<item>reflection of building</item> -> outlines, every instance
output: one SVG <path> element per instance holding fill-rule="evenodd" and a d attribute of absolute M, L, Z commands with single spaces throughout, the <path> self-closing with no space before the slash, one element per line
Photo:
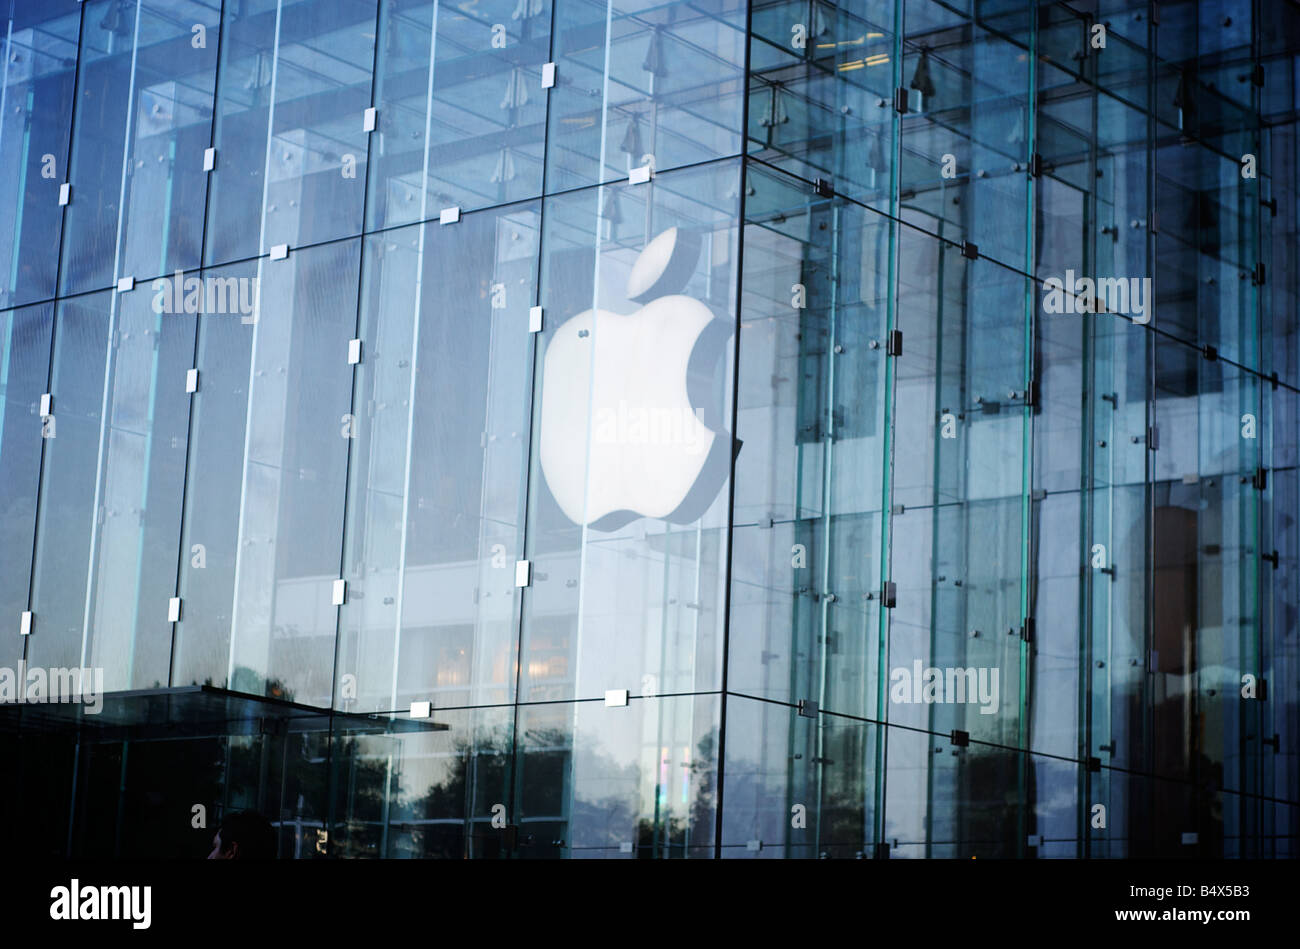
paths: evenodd
<path fill-rule="evenodd" d="M 0 85 L 0 314 L 0 666 L 102 666 L 110 694 L 99 718 L 75 706 L 0 707 L 0 751 L 16 777 L 3 794 L 38 853 L 201 855 L 208 847 L 192 808 L 258 807 L 279 824 L 282 856 L 599 857 L 1295 856 L 1297 808 L 1297 400 L 1295 94 L 1285 78 L 1300 22 L 1285 4 L 1250 13 L 1210 0 L 1165 6 L 1157 25 L 1140 3 L 1097 25 L 1083 3 L 1005 5 L 966 16 L 947 4 L 620 3 L 543 0 L 243 0 L 49 0 L 11 13 Z M 1044 281 L 1071 272 L 1152 285 L 1151 323 L 1043 308 Z M 997 714 L 964 703 L 891 703 L 890 670 L 911 664 L 999 672 Z M 151 281 L 180 272 L 250 292 L 257 316 L 151 307 Z M 637 430 L 642 419 L 673 421 L 652 438 Z M 676 453 L 708 443 L 708 464 Z"/>

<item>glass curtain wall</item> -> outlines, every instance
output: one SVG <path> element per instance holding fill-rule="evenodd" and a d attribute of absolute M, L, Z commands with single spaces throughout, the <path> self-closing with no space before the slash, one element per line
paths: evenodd
<path fill-rule="evenodd" d="M 1285 10 L 1239 0 L 1154 5 L 984 0 L 669 0 L 15 0 L 5 5 L 0 94 L 0 261 L 0 664 L 101 669 L 119 729 L 62 731 L 41 717 L 0 730 L 21 774 L 67 773 L 8 793 L 58 801 L 42 850 L 80 855 L 207 852 L 190 807 L 257 807 L 278 825 L 282 857 L 707 858 L 1295 856 L 1300 813 L 1297 480 L 1297 148 Z M 238 702 L 223 726 L 146 734 L 161 692 L 205 685 L 295 710 L 272 726 Z"/>

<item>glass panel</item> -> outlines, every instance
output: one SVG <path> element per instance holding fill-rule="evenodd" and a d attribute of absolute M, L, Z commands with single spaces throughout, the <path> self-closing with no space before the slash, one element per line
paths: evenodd
<path fill-rule="evenodd" d="M 663 174 L 647 185 L 618 185 L 555 198 L 547 203 L 542 242 L 542 304 L 547 315 L 538 362 L 528 520 L 528 558 L 533 564 L 533 583 L 525 596 L 519 698 L 530 701 L 601 697 L 607 689 L 628 689 L 636 696 L 716 689 L 720 684 L 730 442 L 736 268 L 738 164 L 730 164 Z"/>
<path fill-rule="evenodd" d="M 895 4 L 875 4 L 870 9 L 848 8 L 815 0 L 786 0 L 754 7 L 751 18 L 748 153 L 811 182 L 820 178 L 832 181 L 838 193 L 881 208 L 889 208 L 898 152 L 894 105 L 896 61 Z"/>
<path fill-rule="evenodd" d="M 17 629 L 19 614 L 28 609 L 28 597 L 31 585 L 38 495 L 41 481 L 41 462 L 45 441 L 42 437 L 43 421 L 39 415 L 41 395 L 47 391 L 50 366 L 53 305 L 47 304 L 0 313 L 0 513 L 0 550 L 5 568 L 0 572 L 0 629 Z M 0 640 L 0 661 L 12 668 L 23 655 L 24 642 L 15 636 Z"/>
<path fill-rule="evenodd" d="M 248 0 L 225 6 L 214 140 L 217 158 L 212 184 L 205 260 L 209 265 L 255 256 L 280 243 L 298 246 L 355 235 L 361 231 L 369 133 L 364 131 L 364 112 L 371 104 L 377 0 Z"/>
<path fill-rule="evenodd" d="M 1027 174 L 1032 133 L 1028 97 L 1030 56 L 1025 47 L 1033 15 L 1026 7 L 1014 13 L 980 10 L 983 15 L 966 17 L 937 0 L 906 0 L 901 83 L 909 105 L 902 119 L 898 198 L 904 210 L 928 219 L 920 225 L 944 238 L 976 242 L 980 253 L 1013 265 L 1024 259 L 1029 193 Z"/>
<path fill-rule="evenodd" d="M 32 639 L 28 662 L 51 666 L 87 665 L 103 670 L 104 689 L 113 690 L 157 686 L 168 682 L 171 657 L 171 625 L 168 621 L 168 599 L 173 596 L 188 421 L 183 383 L 193 355 L 193 320 L 185 315 L 156 312 L 150 292 L 142 287 L 128 294 L 105 293 L 60 305 L 55 331 L 54 416 L 45 424 L 49 434 L 39 516 L 38 561 L 33 601 L 41 601 L 41 635 Z M 71 569 L 84 558 L 90 574 Z"/>
<path fill-rule="evenodd" d="M 959 745 L 946 733 L 933 734 L 891 727 L 888 737 L 884 838 L 890 845 L 890 857 L 956 859 L 1017 857 L 1023 854 L 1030 816 L 1024 791 L 1013 793 L 1010 788 L 1024 787 L 1029 756 L 1012 748 L 973 741 L 968 745 Z"/>
<path fill-rule="evenodd" d="M 1081 806 L 1080 768 L 1075 762 L 1032 754 L 1029 758 L 1029 785 L 1033 810 L 1027 830 L 1023 857 L 1041 859 L 1073 859 L 1084 855 L 1081 839 L 1081 827 L 1087 826 L 1084 821 L 1093 819 L 1089 808 Z"/>
<path fill-rule="evenodd" d="M 520 856 L 613 859 L 711 858 L 714 854 L 719 698 L 715 695 L 631 699 L 628 707 L 609 707 L 599 702 L 553 703 L 519 707 L 515 812 L 521 839 Z"/>
<path fill-rule="evenodd" d="M 6 307 L 54 297 L 64 208 L 58 205 L 60 185 L 68 179 L 67 157 L 75 88 L 81 5 L 75 0 L 50 0 L 41 4 L 12 4 L 0 45 L 4 66 L 0 74 L 0 182 L 0 217 L 13 224 L 0 229 L 0 304 Z"/>
<path fill-rule="evenodd" d="M 444 207 L 479 208 L 536 196 L 541 193 L 548 93 L 542 86 L 542 66 L 550 57 L 550 0 L 491 0 L 466 8 L 431 4 L 425 0 L 392 0 L 383 4 L 380 47 L 376 77 L 376 101 L 380 112 L 378 144 L 372 159 L 368 221 L 372 229 L 426 219 Z"/>
<path fill-rule="evenodd" d="M 107 373 L 116 311 L 115 295 L 109 291 L 61 302 L 56 306 L 50 390 L 53 397 L 53 415 L 44 422 L 45 452 L 37 510 L 37 532 L 32 582 L 32 608 L 36 616 L 28 646 L 28 663 L 51 667 L 87 667 L 90 656 L 89 571 L 99 529 L 99 513 L 103 505 L 100 461 L 103 449 L 104 418 L 108 385 Z"/>
<path fill-rule="evenodd" d="M 516 672 L 516 561 L 523 559 L 521 521 L 527 460 L 533 336 L 527 330 L 534 301 L 539 218 L 537 206 L 517 206 L 500 211 L 470 213 L 453 226 L 436 224 L 393 231 L 366 241 L 361 330 L 364 358 L 358 371 L 356 405 L 368 407 L 353 441 L 344 572 L 352 593 L 341 612 L 342 644 L 338 665 L 342 707 L 375 710 L 407 708 L 412 700 L 434 700 L 438 707 L 509 702 L 513 698 Z"/>
<path fill-rule="evenodd" d="M 152 0 L 124 4 L 118 0 L 92 0 L 85 4 L 79 85 L 72 150 L 72 202 L 68 205 L 61 286 L 63 294 L 106 287 L 123 275 L 140 280 L 198 264 L 203 231 L 206 184 L 202 155 L 209 142 L 218 32 L 216 10 L 197 6 L 190 17 L 178 18 L 170 3 Z"/>
<path fill-rule="evenodd" d="M 348 343 L 355 336 L 360 240 L 352 240 L 294 252 L 286 261 L 263 263 L 258 283 L 256 320 L 251 325 L 251 346 L 241 494 L 238 508 L 225 513 L 238 518 L 240 543 L 235 552 L 232 637 L 224 677 L 233 689 L 316 705 L 331 704 L 338 613 L 332 604 L 334 581 L 339 577 L 348 447 L 360 422 L 352 403 L 353 367 L 347 363 Z"/>
<path fill-rule="evenodd" d="M 177 632 L 175 683 L 205 682 L 310 704 L 330 704 L 337 613 L 332 604 L 334 582 L 338 577 L 348 445 L 359 423 L 352 407 L 348 342 L 355 334 L 359 241 L 351 241 L 293 252 L 288 259 L 204 273 L 205 285 L 226 287 L 233 312 L 204 313 L 198 347 L 199 391 L 195 398 L 180 589 L 186 605 Z"/>
<path fill-rule="evenodd" d="M 200 315 L 195 361 L 201 381 L 192 403 L 178 591 L 185 605 L 176 630 L 171 685 L 226 684 L 233 616 L 235 566 L 239 541 L 239 520 L 243 462 L 249 406 L 250 366 L 259 267 L 255 262 L 201 272 L 204 302 L 208 288 L 226 288 L 232 287 L 238 304 L 233 313 L 213 312 Z M 167 289 L 175 293 L 175 285 L 169 280 Z M 243 304 L 248 304 L 246 316 L 240 313 Z"/>
<path fill-rule="evenodd" d="M 549 96 L 546 191 L 552 193 L 627 177 L 631 168 L 649 165 L 659 172 L 741 152 L 741 117 L 743 108 L 746 5 L 738 0 L 706 0 L 702 4 L 675 0 L 657 6 L 623 0 L 554 0 L 555 31 L 552 58 L 556 64 L 557 84 Z"/>
<path fill-rule="evenodd" d="M 890 719 L 943 732 L 958 727 L 986 740 L 1017 746 L 1022 725 L 1022 632 L 1027 614 L 1022 587 L 1027 486 L 1024 482 L 1025 432 L 1031 416 L 1024 356 L 1026 281 L 986 260 L 970 261 L 949 244 L 901 229 L 899 255 L 912 263 L 899 285 L 899 321 L 906 343 L 898 368 L 895 430 L 891 568 L 899 604 L 890 614 Z M 900 433 L 929 433 L 923 437 L 904 437 Z"/>
<path fill-rule="evenodd" d="M 158 295 L 143 286 L 117 296 L 116 326 L 109 356 L 102 472 L 100 482 L 102 518 L 90 559 L 95 568 L 90 587 L 91 665 L 104 669 L 105 689 L 157 687 L 168 683 L 171 659 L 172 625 L 168 620 L 168 601 L 175 591 L 189 414 L 185 391 L 186 372 L 193 360 L 195 316 L 161 312 Z"/>
<path fill-rule="evenodd" d="M 0 808 L 48 817 L 17 828 L 23 852 L 85 856 L 202 856 L 221 817 L 247 807 L 269 816 L 280 857 L 597 858 L 992 858 L 1289 857 L 1295 849 L 1300 346 L 1296 293 L 1294 27 L 1280 5 L 1221 0 L 1119 11 L 1086 4 L 677 0 L 658 5 L 619 0 L 50 0 L 9 4 L 0 33 L 0 286 L 0 756 L 11 774 Z M 105 704 L 11 699 L 5 670 L 18 666 L 103 668 Z M 210 808 L 202 830 L 133 804 L 161 787 Z"/>
<path fill-rule="evenodd" d="M 783 175 L 752 168 L 748 175 L 738 434 L 743 446 L 737 460 L 729 688 L 792 703 L 805 699 L 844 714 L 875 716 L 880 708 L 879 644 L 881 575 L 881 507 L 887 446 L 886 411 L 888 271 L 893 228 L 887 219 L 847 200 L 818 198 L 810 188 Z"/>
<path fill-rule="evenodd" d="M 333 794 L 328 844 L 331 857 L 435 858 L 452 859 L 495 857 L 505 854 L 505 831 L 499 824 L 510 805 L 513 711 L 507 707 L 472 710 L 439 710 L 433 722 L 420 722 L 420 730 L 386 732 L 380 728 L 360 728 L 346 721 L 334 730 L 331 750 Z"/>
<path fill-rule="evenodd" d="M 880 815 L 876 803 L 880 789 L 878 762 L 880 725 L 840 715 L 802 716 L 791 706 L 732 696 L 727 699 L 725 793 L 722 826 L 723 856 L 733 858 L 874 858 L 875 822 Z"/>

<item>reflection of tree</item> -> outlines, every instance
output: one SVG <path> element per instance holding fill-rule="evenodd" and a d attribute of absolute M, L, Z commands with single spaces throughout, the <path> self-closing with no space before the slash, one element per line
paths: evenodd
<path fill-rule="evenodd" d="M 404 824 L 399 820 L 393 825 L 407 837 L 410 854 L 425 857 L 502 856 L 504 833 L 491 825 L 492 805 L 508 802 L 511 777 L 517 777 L 515 805 L 509 821 L 520 825 L 516 851 L 511 855 L 526 858 L 618 854 L 619 843 L 634 842 L 638 856 L 649 858 L 701 853 L 713 843 L 716 731 L 704 736 L 690 765 L 690 787 L 696 790 L 689 805 L 689 814 L 640 815 L 640 798 L 646 776 L 638 764 L 621 765 L 594 745 L 581 742 L 575 750 L 570 731 L 559 726 L 528 730 L 516 750 L 505 731 L 455 739 L 444 776 L 408 802 L 403 796 L 390 802 L 390 811 L 414 822 L 445 820 L 448 824 Z M 575 755 L 581 756 L 579 773 L 599 776 L 599 783 L 617 789 L 597 798 L 589 787 L 574 789 L 565 801 L 564 788 L 571 787 Z M 512 776 L 512 750 L 519 772 Z M 556 823 L 538 819 L 553 816 Z"/>
<path fill-rule="evenodd" d="M 287 716 L 270 704 L 259 710 L 251 705 L 235 710 L 244 720 L 244 728 L 208 739 L 212 775 L 205 795 L 194 800 L 212 802 L 214 825 L 219 817 L 219 804 L 227 811 L 254 809 L 279 826 L 280 856 L 320 857 L 327 853 L 325 831 L 335 838 L 334 853 L 346 856 L 376 856 L 361 820 L 350 821 L 348 817 L 368 818 L 382 813 L 386 772 L 384 763 L 363 759 L 359 737 L 342 730 L 331 734 L 331 716 L 325 709 L 317 717 Z M 237 666 L 230 678 L 232 691 L 293 703 L 295 694 L 281 678 L 266 678 L 249 667 Z M 213 686 L 210 678 L 203 684 Z"/>
<path fill-rule="evenodd" d="M 241 665 L 235 667 L 229 679 L 229 690 L 249 695 L 260 695 L 277 700 L 290 702 L 294 701 L 294 693 L 281 678 L 266 678 L 261 672 Z M 211 687 L 214 683 L 210 676 L 203 684 Z"/>
<path fill-rule="evenodd" d="M 825 764 L 814 763 L 812 753 L 797 743 L 792 747 L 803 749 L 784 759 L 764 764 L 742 758 L 734 746 L 728 749 L 726 775 L 723 830 L 724 856 L 753 856 L 744 850 L 749 840 L 761 840 L 764 853 L 796 858 L 813 858 L 823 853 L 832 858 L 854 858 L 871 836 L 870 783 L 860 759 L 872 746 L 860 730 L 852 730 L 838 740 L 828 734 Z M 794 806 L 802 806 L 803 827 L 793 826 Z"/>
<path fill-rule="evenodd" d="M 610 856 L 616 854 L 621 843 L 633 843 L 636 857 L 646 859 L 711 855 L 715 831 L 716 757 L 717 733 L 714 729 L 700 739 L 689 762 L 681 764 L 670 759 L 666 783 L 660 784 L 659 758 L 648 772 L 639 764 L 620 765 L 589 742 L 583 742 L 577 753 L 583 755 L 581 774 L 595 776 L 599 783 L 628 790 L 596 799 L 590 786 L 575 788 L 569 813 L 569 833 L 575 848 L 574 855 Z M 686 768 L 690 798 L 683 808 L 670 808 L 671 799 L 678 785 L 680 767 Z M 650 813 L 643 813 L 642 794 L 647 790 L 655 791 Z"/>
<path fill-rule="evenodd" d="M 763 852 L 774 851 L 785 857 L 852 859 L 859 855 L 874 856 L 874 821 L 876 813 L 875 755 L 879 727 L 832 727 L 822 724 L 820 758 L 816 750 L 816 727 L 788 735 L 766 728 L 763 736 L 771 748 L 789 739 L 788 757 L 759 764 L 741 759 L 735 750 L 728 750 L 724 831 L 725 856 L 744 856 L 746 840 L 762 840 Z M 951 757 L 946 739 L 930 735 L 926 742 L 943 748 L 944 756 L 924 756 L 915 768 L 894 767 L 892 796 L 899 803 L 886 814 L 885 841 L 897 836 L 920 845 L 906 851 L 914 855 L 926 854 L 925 840 L 934 841 L 929 856 L 1015 857 L 1018 820 L 1021 806 L 1017 782 L 1018 752 L 972 746 Z M 1026 799 L 1034 800 L 1035 776 L 1031 768 L 1027 773 Z M 795 826 L 793 807 L 803 806 L 803 827 Z"/>
<path fill-rule="evenodd" d="M 91 751 L 93 767 L 82 773 L 90 799 L 104 802 L 78 823 L 79 854 L 96 855 L 199 857 L 206 852 L 223 813 L 245 809 L 257 810 L 277 825 L 280 857 L 548 858 L 625 856 L 620 845 L 632 843 L 639 858 L 711 856 L 715 830 L 717 729 L 699 738 L 687 760 L 673 759 L 666 774 L 653 740 L 638 737 L 634 746 L 610 748 L 563 717 L 513 734 L 503 714 L 492 727 L 469 723 L 481 713 L 463 713 L 451 731 L 390 731 L 387 717 L 364 723 L 323 710 L 318 717 L 238 698 L 219 716 L 189 719 L 186 738 L 132 740 L 127 785 L 119 822 L 117 783 L 122 766 L 121 743 L 107 742 Z M 293 694 L 283 681 L 263 679 L 241 666 L 230 679 L 239 685 L 258 680 L 266 696 L 292 702 Z M 206 807 L 207 827 L 192 828 L 189 809 L 196 803 Z M 505 804 L 511 831 L 493 826 L 494 805 Z M 203 717 L 214 709 L 200 703 L 191 706 Z"/>
<path fill-rule="evenodd" d="M 637 856 L 642 859 L 711 856 L 714 839 L 716 807 L 717 747 L 718 730 L 714 728 L 701 738 L 688 766 L 691 778 L 690 785 L 694 790 L 688 809 L 689 819 L 670 814 L 666 819 L 642 818 L 637 822 Z"/>
<path fill-rule="evenodd" d="M 312 815 L 319 817 L 329 829 L 329 855 L 347 858 L 385 856 L 381 851 L 383 840 L 382 827 L 386 790 L 389 784 L 387 762 L 383 759 L 365 757 L 378 736 L 340 732 L 321 737 L 322 744 L 327 745 L 331 767 L 328 775 L 323 768 L 312 776 L 323 783 L 302 791 L 302 799 L 308 802 L 320 801 L 322 810 Z"/>
<path fill-rule="evenodd" d="M 411 856 L 441 858 L 499 856 L 503 838 L 502 830 L 491 827 L 492 805 L 508 802 L 509 761 L 512 748 L 508 736 L 498 729 L 483 735 L 457 737 L 452 742 L 444 777 L 407 804 L 400 804 L 400 811 L 418 821 L 447 821 L 443 823 L 418 825 L 410 831 L 408 848 Z M 399 804 L 394 803 L 393 810 L 398 812 Z"/>
<path fill-rule="evenodd" d="M 257 810 L 277 825 L 282 858 L 356 857 L 487 858 L 506 856 L 507 833 L 492 824 L 493 804 L 506 804 L 519 836 L 511 857 L 620 856 L 619 845 L 631 841 L 642 858 L 710 854 L 714 830 L 716 731 L 701 739 L 688 766 L 691 799 L 670 811 L 666 794 L 653 798 L 659 768 L 611 755 L 587 734 L 575 740 L 572 725 L 560 724 L 526 730 L 516 746 L 507 727 L 460 729 L 455 732 L 386 732 L 387 719 L 375 719 L 374 730 L 324 711 L 317 717 L 285 716 L 275 707 L 238 699 L 224 714 L 188 719 L 185 738 L 169 733 L 131 739 L 125 790 L 119 795 L 123 743 L 109 740 L 86 748 L 78 792 L 88 803 L 76 819 L 75 855 L 202 857 L 224 813 L 245 809 Z M 283 682 L 263 679 L 265 695 L 292 702 L 293 695 Z M 70 787 L 71 752 L 59 749 L 67 765 L 55 785 Z M 205 807 L 206 827 L 191 826 L 191 807 Z M 244 685 L 257 678 L 252 671 L 239 667 L 231 680 Z M 191 707 L 199 716 L 209 716 L 213 709 L 200 703 Z M 576 755 L 583 784 L 573 789 Z M 675 789 L 683 774 L 674 770 L 667 781 Z"/>

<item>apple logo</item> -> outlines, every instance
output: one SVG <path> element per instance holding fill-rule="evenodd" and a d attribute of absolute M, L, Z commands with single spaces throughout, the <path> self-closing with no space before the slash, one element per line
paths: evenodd
<path fill-rule="evenodd" d="M 679 293 L 693 274 L 700 250 L 699 235 L 674 227 L 657 235 L 640 253 L 628 276 L 626 298 L 642 306 L 628 316 L 600 309 L 584 311 L 564 322 L 552 335 L 543 362 L 539 458 L 545 482 L 566 518 L 601 531 L 614 531 L 643 516 L 684 524 L 696 521 L 710 506 L 729 475 L 733 440 L 724 425 L 726 351 L 733 327 L 700 301 Z"/>

